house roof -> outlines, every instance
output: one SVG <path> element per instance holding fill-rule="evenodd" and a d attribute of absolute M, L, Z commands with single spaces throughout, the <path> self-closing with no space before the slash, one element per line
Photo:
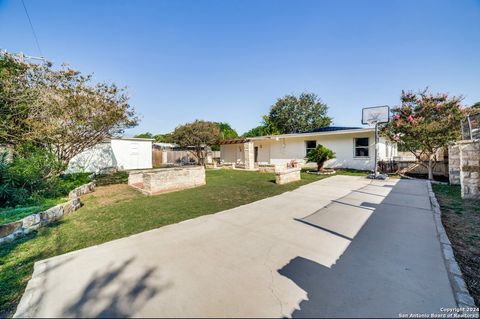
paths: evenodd
<path fill-rule="evenodd" d="M 133 138 L 125 137 L 113 137 L 109 139 L 112 140 L 123 140 L 140 141 L 154 141 L 154 139 L 146 138 L 137 138 L 131 137 Z"/>
<path fill-rule="evenodd" d="M 219 146 L 220 145 L 233 144 L 241 144 L 250 141 L 250 138 L 236 138 L 238 139 L 222 140 L 218 141 Z"/>
<path fill-rule="evenodd" d="M 346 130 L 350 130 L 363 129 L 360 127 L 348 127 L 332 126 L 328 126 L 330 127 L 325 127 L 319 128 L 304 132 L 299 132 L 301 133 L 305 133 L 322 132 L 341 131 Z"/>
<path fill-rule="evenodd" d="M 373 132 L 374 128 L 345 127 L 324 127 L 326 128 L 321 128 L 313 130 L 308 132 L 287 134 L 273 135 L 254 137 L 248 138 L 251 140 L 258 140 L 273 139 L 286 138 L 303 137 L 307 137 L 323 135 L 336 135 L 343 134 L 362 133 Z"/>

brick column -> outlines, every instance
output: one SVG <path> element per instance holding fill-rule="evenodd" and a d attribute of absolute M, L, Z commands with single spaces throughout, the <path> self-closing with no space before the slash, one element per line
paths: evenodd
<path fill-rule="evenodd" d="M 245 169 L 249 169 L 252 170 L 255 168 L 254 157 L 254 143 L 252 142 L 246 142 L 243 144 L 244 154 L 244 159 Z"/>

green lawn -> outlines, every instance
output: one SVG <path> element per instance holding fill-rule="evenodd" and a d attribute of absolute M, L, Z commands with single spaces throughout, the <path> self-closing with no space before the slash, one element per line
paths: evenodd
<path fill-rule="evenodd" d="M 98 187 L 95 192 L 81 198 L 85 205 L 78 211 L 49 226 L 42 228 L 36 233 L 12 243 L 0 246 L 0 317 L 12 315 L 30 277 L 36 261 L 148 230 L 200 216 L 217 212 L 289 191 L 314 181 L 329 177 L 302 173 L 302 181 L 277 186 L 274 182 L 274 174 L 228 170 L 208 170 L 207 175 L 207 185 L 192 189 L 155 196 L 145 196 L 123 184 Z M 356 171 L 338 171 L 336 174 L 365 175 L 365 173 Z"/>
<path fill-rule="evenodd" d="M 42 199 L 40 203 L 36 205 L 16 207 L 14 208 L 9 207 L 5 208 L 0 208 L 0 225 L 10 223 L 21 219 L 29 215 L 46 210 L 58 204 L 68 201 L 68 196 L 59 196 L 61 197 Z M 96 176 L 94 182 L 99 186 L 103 186 L 112 184 L 127 183 L 128 179 L 128 172 L 117 172 L 112 174 L 104 174 Z M 68 175 L 63 180 L 65 184 L 65 188 L 69 191 L 76 187 L 90 182 L 89 175 L 88 173 L 78 173 L 74 174 Z"/>
<path fill-rule="evenodd" d="M 33 206 L 22 207 L 14 208 L 0 208 L 0 225 L 5 224 L 19 220 L 27 216 L 38 212 L 43 211 L 60 203 L 67 201 L 69 199 L 66 197 L 62 197 L 58 198 L 50 199 L 45 199 L 42 204 Z"/>
<path fill-rule="evenodd" d="M 442 221 L 452 245 L 456 259 L 458 262 L 469 290 L 475 300 L 477 306 L 480 306 L 480 200 L 462 200 L 460 186 L 456 186 L 439 184 L 434 184 L 433 189 L 441 207 L 442 215 Z"/>

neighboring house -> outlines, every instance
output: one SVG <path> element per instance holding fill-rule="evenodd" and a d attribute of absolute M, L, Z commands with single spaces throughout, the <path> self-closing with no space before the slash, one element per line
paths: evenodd
<path fill-rule="evenodd" d="M 97 145 L 76 155 L 70 162 L 66 172 L 101 172 L 108 169 L 115 168 L 119 170 L 147 169 L 152 167 L 152 139 L 136 138 L 111 138 L 111 139 Z"/>
<path fill-rule="evenodd" d="M 224 141 L 220 142 L 221 162 L 228 163 L 244 164 L 247 169 L 259 164 L 267 164 L 284 165 L 294 160 L 302 166 L 306 164 L 305 159 L 306 153 L 310 150 L 321 144 L 335 152 L 336 158 L 326 162 L 325 167 L 336 168 L 349 168 L 363 170 L 372 170 L 374 166 L 374 159 L 375 145 L 373 128 L 327 127 L 304 133 L 298 133 L 256 137 Z M 397 153 L 397 145 L 387 141 L 383 138 L 379 138 L 378 151 L 378 160 L 391 160 Z"/>

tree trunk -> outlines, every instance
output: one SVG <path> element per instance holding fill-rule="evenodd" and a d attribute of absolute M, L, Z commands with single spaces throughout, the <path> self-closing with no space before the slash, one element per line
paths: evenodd
<path fill-rule="evenodd" d="M 433 162 L 432 158 L 429 158 L 428 165 L 428 178 L 429 180 L 433 180 Z"/>
<path fill-rule="evenodd" d="M 323 172 L 324 168 L 323 169 L 324 163 L 325 162 L 317 162 L 317 167 L 319 172 Z"/>

